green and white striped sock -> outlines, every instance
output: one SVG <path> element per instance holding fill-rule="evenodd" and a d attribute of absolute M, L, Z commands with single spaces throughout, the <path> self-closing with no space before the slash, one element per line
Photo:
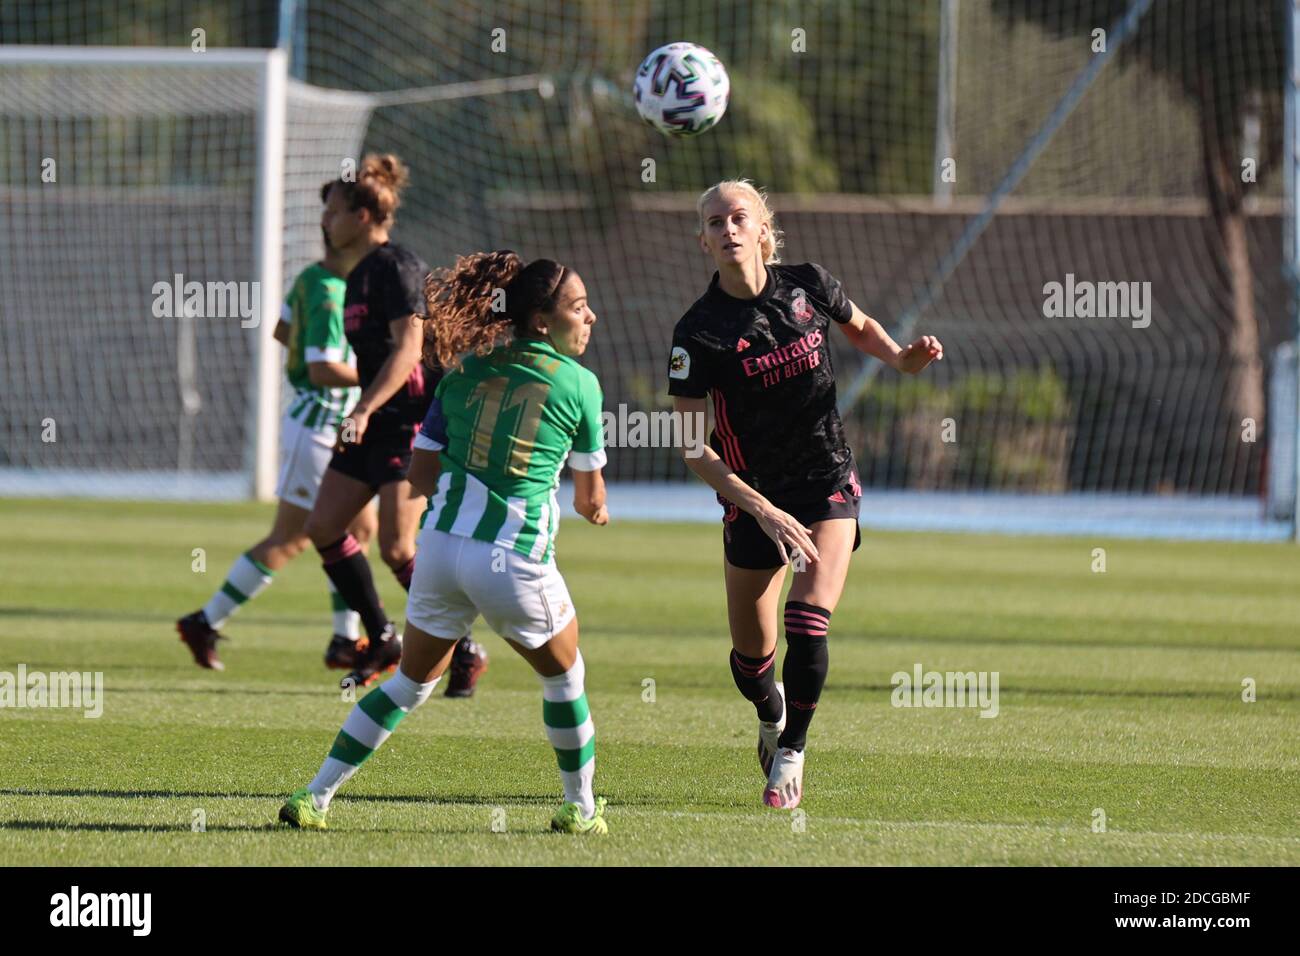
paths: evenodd
<path fill-rule="evenodd" d="M 202 609 L 211 628 L 219 629 L 240 606 L 255 597 L 271 584 L 274 572 L 245 553 L 234 562 L 222 586 Z"/>
<path fill-rule="evenodd" d="M 416 682 L 398 670 L 389 680 L 369 693 L 357 703 L 346 720 L 320 770 L 307 788 L 314 796 L 318 810 L 327 807 L 334 794 L 388 738 L 401 720 L 413 709 L 426 701 L 440 679 L 423 684 Z"/>
<path fill-rule="evenodd" d="M 333 633 L 347 638 L 354 641 L 360 637 L 360 614 L 350 609 L 346 602 L 337 590 L 332 581 L 327 578 L 331 599 L 331 604 L 333 616 Z"/>
<path fill-rule="evenodd" d="M 548 738 L 555 751 L 563 785 L 565 802 L 578 803 L 584 816 L 590 818 L 595 812 L 593 789 L 595 758 L 594 729 L 584 688 L 585 666 L 580 651 L 570 671 L 558 676 L 541 678 L 543 686 L 543 716 Z"/>

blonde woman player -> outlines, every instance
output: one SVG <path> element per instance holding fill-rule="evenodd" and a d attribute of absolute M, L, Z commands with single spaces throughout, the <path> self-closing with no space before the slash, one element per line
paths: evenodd
<path fill-rule="evenodd" d="M 565 799 L 551 822 L 552 829 L 575 834 L 605 834 L 604 799 L 594 797 L 594 730 L 585 693 L 585 667 L 578 646 L 578 623 L 568 590 L 553 557 L 559 518 L 555 490 L 566 459 L 574 475 L 575 509 L 592 524 L 606 525 L 601 391 L 595 375 L 575 361 L 585 352 L 596 319 L 578 274 L 548 258 L 525 263 L 511 250 L 462 256 L 452 268 L 431 276 L 427 289 L 426 359 L 448 367 L 416 443 L 408 478 L 419 493 L 432 495 L 425 517 L 409 597 L 399 670 L 360 701 L 344 724 L 317 776 L 305 788 L 295 791 L 280 810 L 280 820 L 297 827 L 323 828 L 332 795 L 389 736 L 400 720 L 429 697 L 451 660 L 456 643 L 479 613 L 536 670 L 542 685 L 543 721 L 558 764 Z M 504 290 L 505 311 L 493 312 L 494 290 Z"/>
<path fill-rule="evenodd" d="M 829 623 L 845 584 L 850 557 L 860 542 L 858 515 L 861 491 L 855 463 L 838 414 L 829 336 L 833 325 L 859 350 L 902 372 L 915 374 L 943 356 L 940 341 L 928 334 L 903 348 L 847 298 L 838 280 L 818 264 L 782 265 L 778 260 L 781 238 L 765 196 L 746 180 L 719 182 L 698 198 L 699 243 L 718 268 L 709 286 L 675 326 L 668 371 L 669 392 L 679 413 L 705 415 L 707 398 L 713 401 L 715 427 L 703 457 L 683 457 L 688 467 L 714 489 L 723 508 L 724 574 L 732 646 L 729 665 L 740 693 L 755 706 L 759 722 L 758 756 L 766 781 L 761 799 L 768 807 L 793 808 L 802 800 L 805 739 L 827 676 Z M 787 647 L 780 684 L 775 679 L 778 609 L 786 568 L 796 554 L 795 573 L 783 614 Z"/>

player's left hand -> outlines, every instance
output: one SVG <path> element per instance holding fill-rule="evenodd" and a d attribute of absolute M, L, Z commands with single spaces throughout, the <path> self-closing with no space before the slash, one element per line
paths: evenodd
<path fill-rule="evenodd" d="M 910 374 L 919 373 L 934 361 L 943 359 L 943 348 L 936 336 L 926 335 L 918 339 L 903 349 L 896 358 L 895 367 L 898 371 Z"/>

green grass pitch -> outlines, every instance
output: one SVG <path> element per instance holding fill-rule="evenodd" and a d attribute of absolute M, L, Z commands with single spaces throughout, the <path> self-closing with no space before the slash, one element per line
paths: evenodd
<path fill-rule="evenodd" d="M 1300 865 L 1300 552 L 1291 546 L 867 533 L 832 625 L 830 679 L 811 732 L 802 815 L 761 807 L 753 709 L 738 697 L 729 674 L 717 527 L 618 523 L 605 529 L 566 521 L 558 555 L 580 615 L 597 744 L 597 792 L 609 797 L 609 837 L 577 840 L 545 830 L 559 797 L 554 758 L 543 733 L 538 681 L 502 640 L 478 625 L 493 662 L 472 701 L 433 700 L 411 716 L 335 801 L 326 833 L 291 831 L 273 824 L 282 798 L 311 777 L 349 709 L 320 660 L 329 632 L 327 591 L 315 557 L 305 555 L 228 625 L 224 674 L 198 671 L 173 631 L 173 620 L 206 600 L 234 558 L 270 526 L 268 506 L 0 501 L 0 671 L 103 671 L 106 691 L 102 718 L 56 709 L 0 709 L 0 859 L 9 864 L 1254 864 Z M 891 706 L 891 675 L 920 663 L 927 670 L 998 671 L 1001 713 L 989 720 L 971 709 L 904 709 Z M 383 568 L 377 575 L 389 613 L 400 618 L 403 595 Z M 192 570 L 194 548 L 206 550 L 206 574 Z M 1244 678 L 1257 682 L 1257 701 L 1242 701 Z M 1106 573 L 1091 570 L 1097 547 L 1106 548 Z M 1105 812 L 1105 832 L 1094 832 L 1095 810 Z"/>

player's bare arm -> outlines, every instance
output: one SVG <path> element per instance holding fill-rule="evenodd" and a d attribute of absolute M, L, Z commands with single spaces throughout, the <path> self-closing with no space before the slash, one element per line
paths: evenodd
<path fill-rule="evenodd" d="M 790 515 L 775 506 L 740 478 L 730 466 L 706 443 L 698 457 L 690 457 L 686 453 L 689 449 L 684 445 L 680 450 L 687 467 L 716 492 L 753 516 L 776 544 L 784 560 L 788 559 L 789 551 L 797 548 L 812 562 L 819 561 L 819 555 L 811 537 L 811 532 Z M 706 414 L 706 399 L 674 396 L 674 411 L 681 416 Z"/>
<path fill-rule="evenodd" d="M 386 403 L 406 382 L 420 361 L 423 334 L 421 322 L 414 315 L 391 321 L 390 326 L 395 345 L 371 384 L 364 392 L 354 407 L 349 418 L 353 424 L 351 441 L 361 442 L 372 412 Z"/>
<path fill-rule="evenodd" d="M 439 450 L 416 448 L 413 452 L 407 479 L 416 494 L 427 497 L 434 493 L 441 470 L 441 459 Z"/>
<path fill-rule="evenodd" d="M 943 348 L 937 337 L 928 335 L 919 338 L 906 347 L 900 347 L 877 321 L 864 313 L 853 303 L 851 321 L 840 326 L 847 339 L 860 351 L 876 358 L 900 372 L 915 374 L 921 371 L 934 361 L 943 359 Z"/>
<path fill-rule="evenodd" d="M 346 363 L 333 361 L 317 361 L 308 363 L 308 375 L 310 382 L 314 385 L 324 387 L 353 387 L 359 385 L 359 378 L 356 370 L 353 366 Z"/>
<path fill-rule="evenodd" d="M 581 471 L 576 469 L 572 471 L 574 484 L 574 509 L 590 523 L 601 526 L 608 524 L 608 513 L 606 505 L 606 487 L 601 469 L 590 471 Z"/>

